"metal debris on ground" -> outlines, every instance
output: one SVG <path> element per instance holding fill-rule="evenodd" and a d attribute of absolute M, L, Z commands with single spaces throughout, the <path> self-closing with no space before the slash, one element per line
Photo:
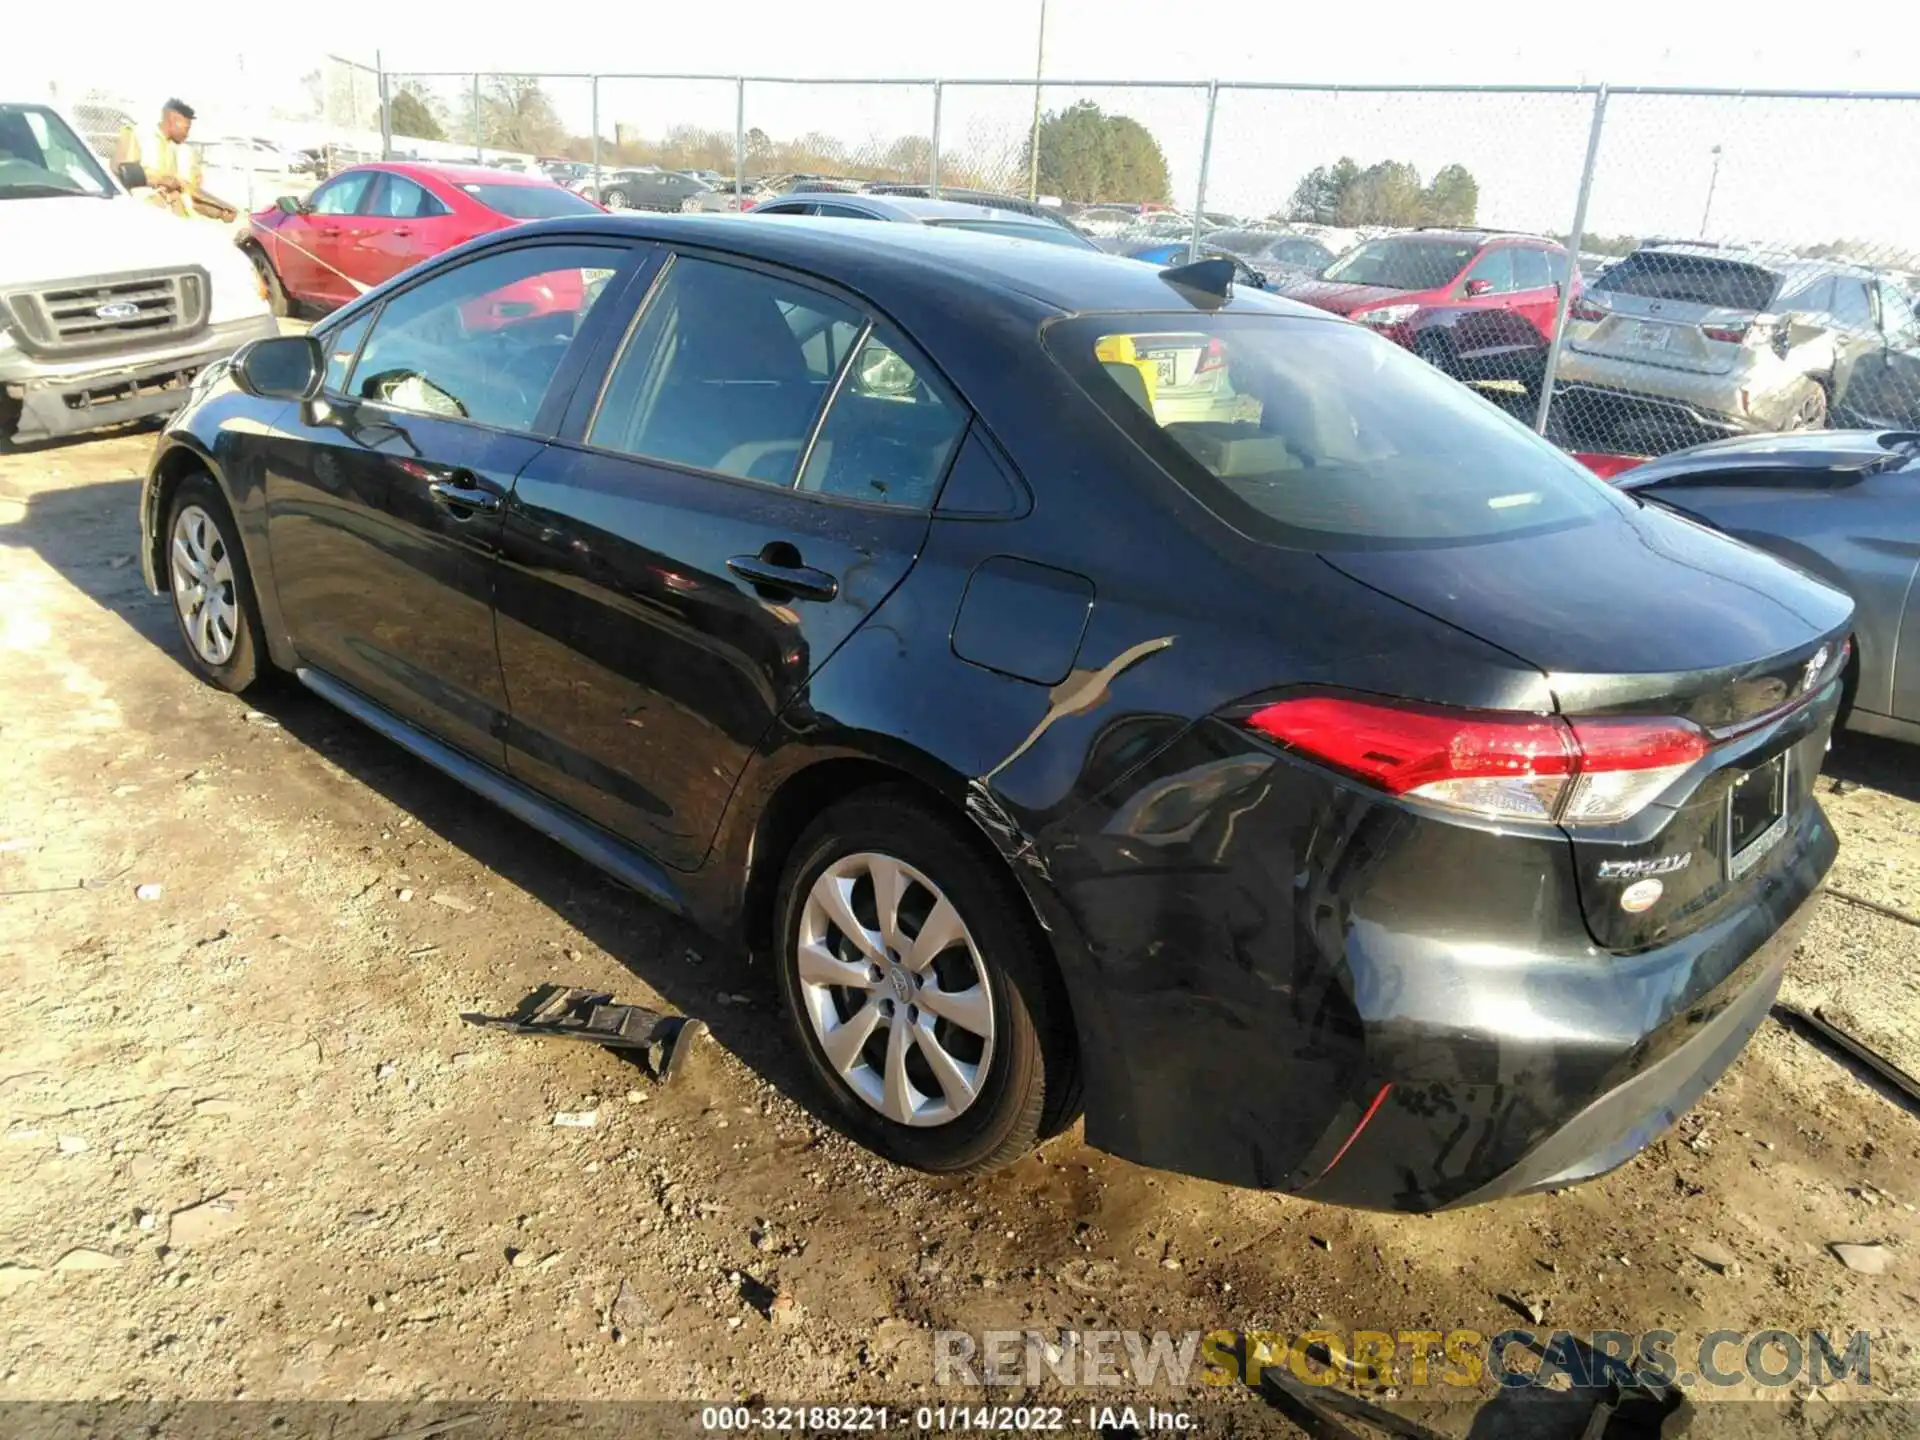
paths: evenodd
<path fill-rule="evenodd" d="M 1904 1095 L 1910 1107 L 1920 1107 L 1920 1082 L 1891 1061 L 1828 1018 L 1822 1009 L 1817 1008 L 1810 1013 L 1786 1002 L 1776 1001 L 1772 1007 L 1775 1017 L 1813 1040 L 1829 1051 L 1865 1067 L 1888 1086 Z"/>
<path fill-rule="evenodd" d="M 548 985 L 534 992 L 513 1016 L 496 1017 L 470 1013 L 460 1017 L 471 1024 L 523 1034 L 586 1041 L 617 1049 L 644 1051 L 649 1071 L 663 1083 L 671 1080 L 681 1067 L 684 1056 L 707 1031 L 704 1021 L 662 1013 L 633 1005 L 615 1003 L 611 994 L 586 988 Z"/>

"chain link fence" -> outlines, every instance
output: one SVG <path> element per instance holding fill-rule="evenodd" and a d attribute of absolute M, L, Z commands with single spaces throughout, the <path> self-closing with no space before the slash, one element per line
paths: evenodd
<path fill-rule="evenodd" d="M 1651 454 L 1722 435 L 1846 425 L 1920 426 L 1920 199 L 1904 179 L 1920 168 L 1920 93 L 1859 95 L 1644 87 L 1420 87 L 925 79 L 819 80 L 695 75 L 402 72 L 335 56 L 313 66 L 226 56 L 188 97 L 200 108 L 195 130 L 213 193 L 250 209 L 308 190 L 345 164 L 381 157 L 538 170 L 611 208 L 736 211 L 788 189 L 854 189 L 1002 199 L 1063 218 L 1103 247 L 1164 263 L 1182 253 L 1236 253 L 1243 278 L 1374 327 L 1568 448 Z M 106 157 L 126 126 L 150 124 L 162 97 L 136 83 L 47 88 Z"/>

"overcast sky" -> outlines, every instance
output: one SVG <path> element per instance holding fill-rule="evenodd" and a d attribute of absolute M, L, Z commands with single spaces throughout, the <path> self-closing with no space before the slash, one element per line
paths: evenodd
<path fill-rule="evenodd" d="M 608 5 L 605 0 L 542 0 L 535 5 L 330 0 L 323 10 L 277 12 L 264 24 L 259 0 L 201 0 L 154 27 L 150 9 L 101 0 L 85 8 L 86 44 L 75 44 L 72 10 L 20 1 L 9 16 L 0 77 L 42 93 L 50 76 L 66 100 L 95 87 L 150 105 L 172 90 L 217 113 L 222 106 L 253 112 L 330 52 L 371 62 L 377 50 L 389 69 L 629 70 L 814 76 L 1025 77 L 1033 73 L 1039 0 L 807 0 L 706 0 L 699 4 Z M 1472 84 L 1629 83 L 1870 90 L 1920 87 L 1920 8 L 1910 0 L 1843 0 L 1764 13 L 1684 0 L 1493 6 L 1377 3 L 1360 12 L 1333 5 L 1184 7 L 1162 0 L 1049 0 L 1045 71 L 1056 77 Z M 1765 101 L 1670 102 L 1622 96 L 1614 104 L 1595 191 L 1592 228 L 1695 233 L 1702 219 L 1715 144 L 1722 147 L 1712 229 L 1798 240 L 1857 234 L 1911 247 L 1920 237 L 1920 104 L 1823 106 Z M 1412 160 L 1425 173 L 1457 159 L 1481 177 L 1483 221 L 1559 229 L 1568 224 L 1592 102 L 1584 97 L 1228 95 L 1220 101 L 1210 199 L 1224 208 L 1262 212 L 1280 204 L 1301 170 L 1341 155 Z M 818 128 L 860 145 L 930 129 L 929 94 L 921 90 L 754 87 L 747 122 L 780 136 Z M 945 143 L 1014 168 L 1032 92 L 952 89 L 942 118 Z M 675 120 L 731 129 L 732 88 L 624 83 L 602 87 L 603 130 L 622 119 L 652 134 Z M 1204 96 L 1136 89 L 1085 94 L 1148 124 L 1167 151 L 1177 196 L 1187 201 L 1197 180 Z M 587 87 L 556 82 L 548 86 L 571 126 L 587 129 Z M 1078 97 L 1055 90 L 1049 108 Z"/>

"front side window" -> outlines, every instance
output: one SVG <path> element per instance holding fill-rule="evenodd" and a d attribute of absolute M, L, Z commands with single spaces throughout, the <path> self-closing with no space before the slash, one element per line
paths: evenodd
<path fill-rule="evenodd" d="M 645 458 L 784 487 L 792 486 L 805 446 L 853 337 L 865 322 L 856 310 L 811 289 L 752 270 L 677 256 L 652 293 L 608 380 L 587 438 L 590 444 Z"/>
<path fill-rule="evenodd" d="M 311 214 L 336 216 L 355 214 L 378 172 L 358 171 L 337 177 L 313 192 L 309 209 Z"/>
<path fill-rule="evenodd" d="M 833 399 L 798 483 L 801 490 L 857 500 L 918 508 L 929 508 L 966 424 L 966 412 L 935 377 L 929 364 L 915 355 L 899 338 L 873 331 L 867 335 Z"/>
<path fill-rule="evenodd" d="M 1471 293 L 1495 295 L 1509 293 L 1516 289 L 1514 251 L 1509 247 L 1498 247 L 1485 251 L 1467 273 L 1466 282 Z"/>
<path fill-rule="evenodd" d="M 352 372 L 351 395 L 397 409 L 511 429 L 529 429 L 575 335 L 622 263 L 624 251 L 587 245 L 540 245 L 495 252 L 435 275 L 395 296 L 383 306 Z"/>
<path fill-rule="evenodd" d="M 1046 347 L 1097 404 L 1178 482 L 1235 528 L 1271 543 L 1314 550 L 1401 548 L 1472 541 L 1576 526 L 1627 504 L 1560 450 L 1404 350 L 1352 325 L 1271 315 L 1189 314 L 1087 317 L 1058 321 L 1044 331 Z"/>
<path fill-rule="evenodd" d="M 352 366 L 374 312 L 369 308 L 353 319 L 335 329 L 322 340 L 325 355 L 324 390 L 336 394 L 345 394 Z"/>

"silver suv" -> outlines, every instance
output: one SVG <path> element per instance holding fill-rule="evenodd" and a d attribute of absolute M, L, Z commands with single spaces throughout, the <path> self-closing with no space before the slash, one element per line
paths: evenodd
<path fill-rule="evenodd" d="M 1647 243 L 1601 275 L 1573 303 L 1555 391 L 1565 426 L 1579 443 L 1602 439 L 1660 450 L 1722 435 L 1823 428 L 1830 422 L 1903 428 L 1920 424 L 1920 327 L 1908 298 L 1891 278 L 1867 267 L 1696 242 Z"/>

